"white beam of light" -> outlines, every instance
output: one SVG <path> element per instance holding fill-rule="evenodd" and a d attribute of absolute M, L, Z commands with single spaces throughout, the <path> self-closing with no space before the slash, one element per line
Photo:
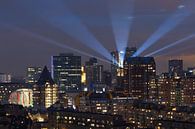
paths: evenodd
<path fill-rule="evenodd" d="M 48 21 L 51 25 L 56 27 L 57 28 L 58 28 L 64 32 L 71 37 L 79 41 L 84 45 L 88 47 L 105 57 L 106 59 L 111 60 L 111 56 L 109 51 L 102 45 L 81 21 L 80 18 L 75 15 L 66 7 L 65 3 L 61 0 L 55 0 L 57 1 L 49 0 L 43 0 L 38 3 L 42 6 L 39 7 L 39 11 L 36 13 L 38 14 Z"/>
<path fill-rule="evenodd" d="M 191 13 L 186 9 L 184 8 L 177 10 L 169 19 L 165 21 L 155 33 L 142 45 L 133 56 L 136 57 L 134 56 L 139 56 L 141 54 L 147 49 L 157 42 L 161 38 L 169 32 L 175 28 L 182 22 L 183 22 L 186 17 L 190 16 Z"/>
<path fill-rule="evenodd" d="M 186 37 L 175 42 L 164 47 L 153 52 L 149 54 L 145 55 L 145 57 L 148 57 L 156 55 L 156 54 L 161 52 L 165 50 L 175 46 L 176 45 L 178 45 L 185 42 L 186 41 L 187 41 L 195 37 L 195 34 L 193 34 L 191 35 Z"/>
<path fill-rule="evenodd" d="M 133 22 L 133 15 L 132 17 L 134 10 L 134 0 L 121 0 L 123 1 L 117 0 L 111 0 L 109 1 L 110 13 L 111 19 L 113 31 L 115 38 L 116 45 L 117 49 L 117 51 L 122 52 L 120 51 L 125 52 L 126 48 L 128 44 L 129 35 L 132 22 Z"/>
<path fill-rule="evenodd" d="M 43 41 L 49 44 L 54 45 L 61 48 L 68 49 L 72 51 L 76 52 L 82 55 L 89 57 L 94 57 L 101 61 L 105 62 L 110 64 L 111 62 L 107 60 L 93 55 L 79 50 L 66 45 L 53 40 L 43 36 L 37 34 L 27 30 L 23 29 L 19 27 L 13 26 L 14 25 L 3 24 L 3 26 L 6 26 L 8 28 L 13 29 L 17 31 L 21 32 L 27 35 Z"/>

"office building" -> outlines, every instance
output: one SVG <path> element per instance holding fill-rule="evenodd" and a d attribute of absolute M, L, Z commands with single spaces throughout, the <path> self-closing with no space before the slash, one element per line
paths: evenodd
<path fill-rule="evenodd" d="M 51 63 L 53 64 L 51 65 L 52 71 L 52 76 L 55 82 L 56 83 L 58 84 L 60 88 L 60 92 L 63 93 L 66 91 L 76 91 L 80 89 L 81 85 L 81 56 L 76 56 L 70 53 L 65 53 L 67 54 L 61 54 L 58 56 L 53 56 L 52 59 Z"/>
<path fill-rule="evenodd" d="M 138 49 L 134 48 L 135 47 L 129 48 L 127 46 L 126 51 L 127 52 L 119 51 L 121 52 L 115 51 L 111 52 L 112 58 L 111 71 L 112 81 L 112 85 L 115 87 L 123 87 L 124 85 L 124 64 L 128 63 L 127 62 L 127 59 L 133 55 L 136 51 Z"/>
<path fill-rule="evenodd" d="M 27 68 L 26 83 L 31 84 L 35 84 L 38 80 L 42 71 L 42 68 L 40 67 L 29 67 Z"/>
<path fill-rule="evenodd" d="M 170 77 L 167 72 L 167 74 L 163 74 L 159 76 L 157 80 L 158 92 L 159 105 L 160 104 L 171 106 L 191 106 L 195 104 L 195 91 L 194 93 L 195 87 L 195 77 L 190 76 L 182 77 L 184 78 L 176 77 Z"/>
<path fill-rule="evenodd" d="M 58 100 L 58 87 L 53 80 L 50 73 L 47 68 L 48 67 L 45 67 L 42 72 L 38 81 L 33 87 L 33 104 L 35 108 L 40 109 L 45 109 L 49 107 L 53 104 Z"/>
<path fill-rule="evenodd" d="M 89 61 L 88 60 L 85 64 L 86 78 L 86 83 L 87 81 L 86 85 L 89 86 L 94 84 L 98 84 L 103 83 L 103 65 L 99 65 L 98 62 L 96 58 L 90 58 Z"/>
<path fill-rule="evenodd" d="M 107 71 L 104 71 L 103 74 L 103 83 L 107 85 L 105 86 L 111 87 L 111 80 L 112 82 L 111 72 Z"/>
<path fill-rule="evenodd" d="M 129 58 L 128 58 L 127 62 L 124 67 L 125 79 L 125 83 L 127 84 L 125 88 L 128 90 L 130 97 L 132 97 L 135 99 L 142 99 L 146 100 L 151 99 L 153 102 L 157 95 L 157 89 L 155 84 L 156 72 L 156 66 L 154 58 L 150 57 L 131 57 Z"/>

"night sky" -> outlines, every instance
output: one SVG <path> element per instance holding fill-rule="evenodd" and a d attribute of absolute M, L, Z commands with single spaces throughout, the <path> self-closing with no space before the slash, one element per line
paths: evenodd
<path fill-rule="evenodd" d="M 109 6 L 115 0 L 0 0 L 0 57 L 1 61 L 0 68 L 0 72 L 11 73 L 15 75 L 24 75 L 26 67 L 31 66 L 42 66 L 46 65 L 50 66 L 50 57 L 53 55 L 57 55 L 63 52 L 72 52 L 71 50 L 65 49 L 48 43 L 29 34 L 17 28 L 20 28 L 26 30 L 53 40 L 99 57 L 104 58 L 102 55 L 81 43 L 80 41 L 58 27 L 50 22 L 50 18 L 55 20 L 55 16 L 59 17 L 64 15 L 64 11 L 68 10 L 72 15 L 65 13 L 67 18 L 63 18 L 65 24 L 72 24 L 72 30 L 75 30 L 74 26 L 74 22 L 70 20 L 73 17 L 77 17 L 80 21 L 82 25 L 86 27 L 89 31 L 104 47 L 110 51 L 116 50 L 116 48 L 113 30 L 111 22 Z M 183 7 L 183 1 L 191 1 L 189 0 L 135 0 L 134 11 L 132 15 L 133 20 L 129 35 L 128 47 L 140 47 L 155 31 L 174 11 L 180 7 Z M 191 66 L 195 66 L 195 47 L 195 38 L 188 41 L 160 53 L 156 57 L 157 68 L 159 72 L 166 71 L 167 69 L 167 64 L 169 59 L 183 59 L 185 63 L 185 67 Z M 191 34 L 195 33 L 195 16 L 193 10 L 188 4 L 184 6 L 193 13 L 188 17 L 183 22 L 170 32 L 164 36 L 157 42 L 143 53 L 144 55 Z M 118 0 L 122 9 L 124 3 L 128 0 Z M 89 57 L 82 56 L 84 61 Z M 70 34 L 75 35 L 74 31 Z M 106 64 L 108 69 L 110 65 Z"/>

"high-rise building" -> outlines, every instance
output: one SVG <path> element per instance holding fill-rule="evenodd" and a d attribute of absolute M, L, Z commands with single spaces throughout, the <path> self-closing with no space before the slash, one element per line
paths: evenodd
<path fill-rule="evenodd" d="M 120 51 L 122 52 L 115 51 L 111 52 L 111 54 L 113 58 L 112 57 L 111 71 L 112 81 L 112 85 L 115 87 L 120 87 L 124 86 L 124 81 L 123 83 L 124 77 L 124 65 L 127 61 L 127 59 L 133 55 L 136 51 L 137 49 L 134 47 L 131 48 L 127 47 L 126 50 L 126 52 Z"/>
<path fill-rule="evenodd" d="M 167 74 L 162 74 L 158 77 L 157 82 L 158 88 L 158 92 L 159 104 L 161 104 L 171 106 L 190 106 L 195 104 L 195 91 L 194 93 L 195 85 L 195 77 L 190 76 L 182 77 L 184 78 L 178 77 L 170 77 L 167 72 Z"/>
<path fill-rule="evenodd" d="M 28 67 L 27 70 L 26 83 L 31 84 L 35 84 L 38 80 L 42 71 L 42 68 L 40 67 Z"/>
<path fill-rule="evenodd" d="M 111 85 L 112 78 L 111 77 L 111 72 L 107 71 L 104 71 L 103 74 L 103 80 L 104 84 L 105 84 L 110 87 Z"/>
<path fill-rule="evenodd" d="M 11 81 L 11 75 L 10 74 L 0 73 L 0 83 L 10 83 Z"/>
<path fill-rule="evenodd" d="M 157 77 L 157 80 L 156 84 L 157 82 L 158 92 L 158 100 L 159 104 L 165 105 L 169 105 L 170 103 L 170 94 L 171 88 L 170 83 L 169 79 L 170 81 L 168 73 L 163 73 Z"/>
<path fill-rule="evenodd" d="M 181 76 L 179 77 L 183 76 L 183 60 L 169 60 L 169 75 L 172 76 Z"/>
<path fill-rule="evenodd" d="M 128 58 L 127 62 L 124 67 L 125 78 L 126 88 L 128 91 L 130 96 L 134 98 L 135 99 L 139 99 L 150 100 L 154 101 L 157 96 L 157 89 L 155 84 L 156 72 L 156 66 L 155 61 L 153 57 L 132 57 Z"/>
<path fill-rule="evenodd" d="M 35 108 L 40 109 L 44 109 L 49 107 L 55 103 L 57 102 L 58 98 L 58 87 L 53 80 L 50 73 L 47 68 L 48 67 L 45 67 L 42 72 L 38 81 L 33 87 L 33 104 Z"/>
<path fill-rule="evenodd" d="M 51 61 L 52 65 L 51 67 L 52 69 L 52 76 L 54 79 L 55 83 L 57 83 L 58 84 L 60 88 L 60 92 L 63 93 L 66 91 L 72 91 L 79 90 L 81 85 L 81 56 L 76 56 L 70 53 L 62 54 L 58 55 L 60 56 L 53 56 Z"/>
<path fill-rule="evenodd" d="M 88 60 L 85 64 L 86 78 L 87 86 L 89 86 L 93 84 L 98 84 L 103 83 L 103 65 L 99 65 L 96 58 L 90 58 L 89 61 Z"/>

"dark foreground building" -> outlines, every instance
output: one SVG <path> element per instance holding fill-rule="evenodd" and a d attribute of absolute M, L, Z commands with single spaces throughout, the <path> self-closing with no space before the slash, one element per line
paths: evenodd
<path fill-rule="evenodd" d="M 23 106 L 19 105 L 9 104 L 5 104 L 7 105 L 0 105 L 0 129 L 31 129 L 32 123 L 32 122 L 28 114 L 28 113 Z"/>
<path fill-rule="evenodd" d="M 56 128 L 63 129 L 61 128 L 76 129 L 96 129 L 100 128 L 105 129 L 129 129 L 131 128 L 129 124 L 128 126 L 124 120 L 123 120 L 122 116 L 112 115 L 106 115 L 93 113 L 85 112 L 79 112 L 72 109 L 54 108 L 50 108 L 48 114 L 48 122 L 49 128 Z"/>

